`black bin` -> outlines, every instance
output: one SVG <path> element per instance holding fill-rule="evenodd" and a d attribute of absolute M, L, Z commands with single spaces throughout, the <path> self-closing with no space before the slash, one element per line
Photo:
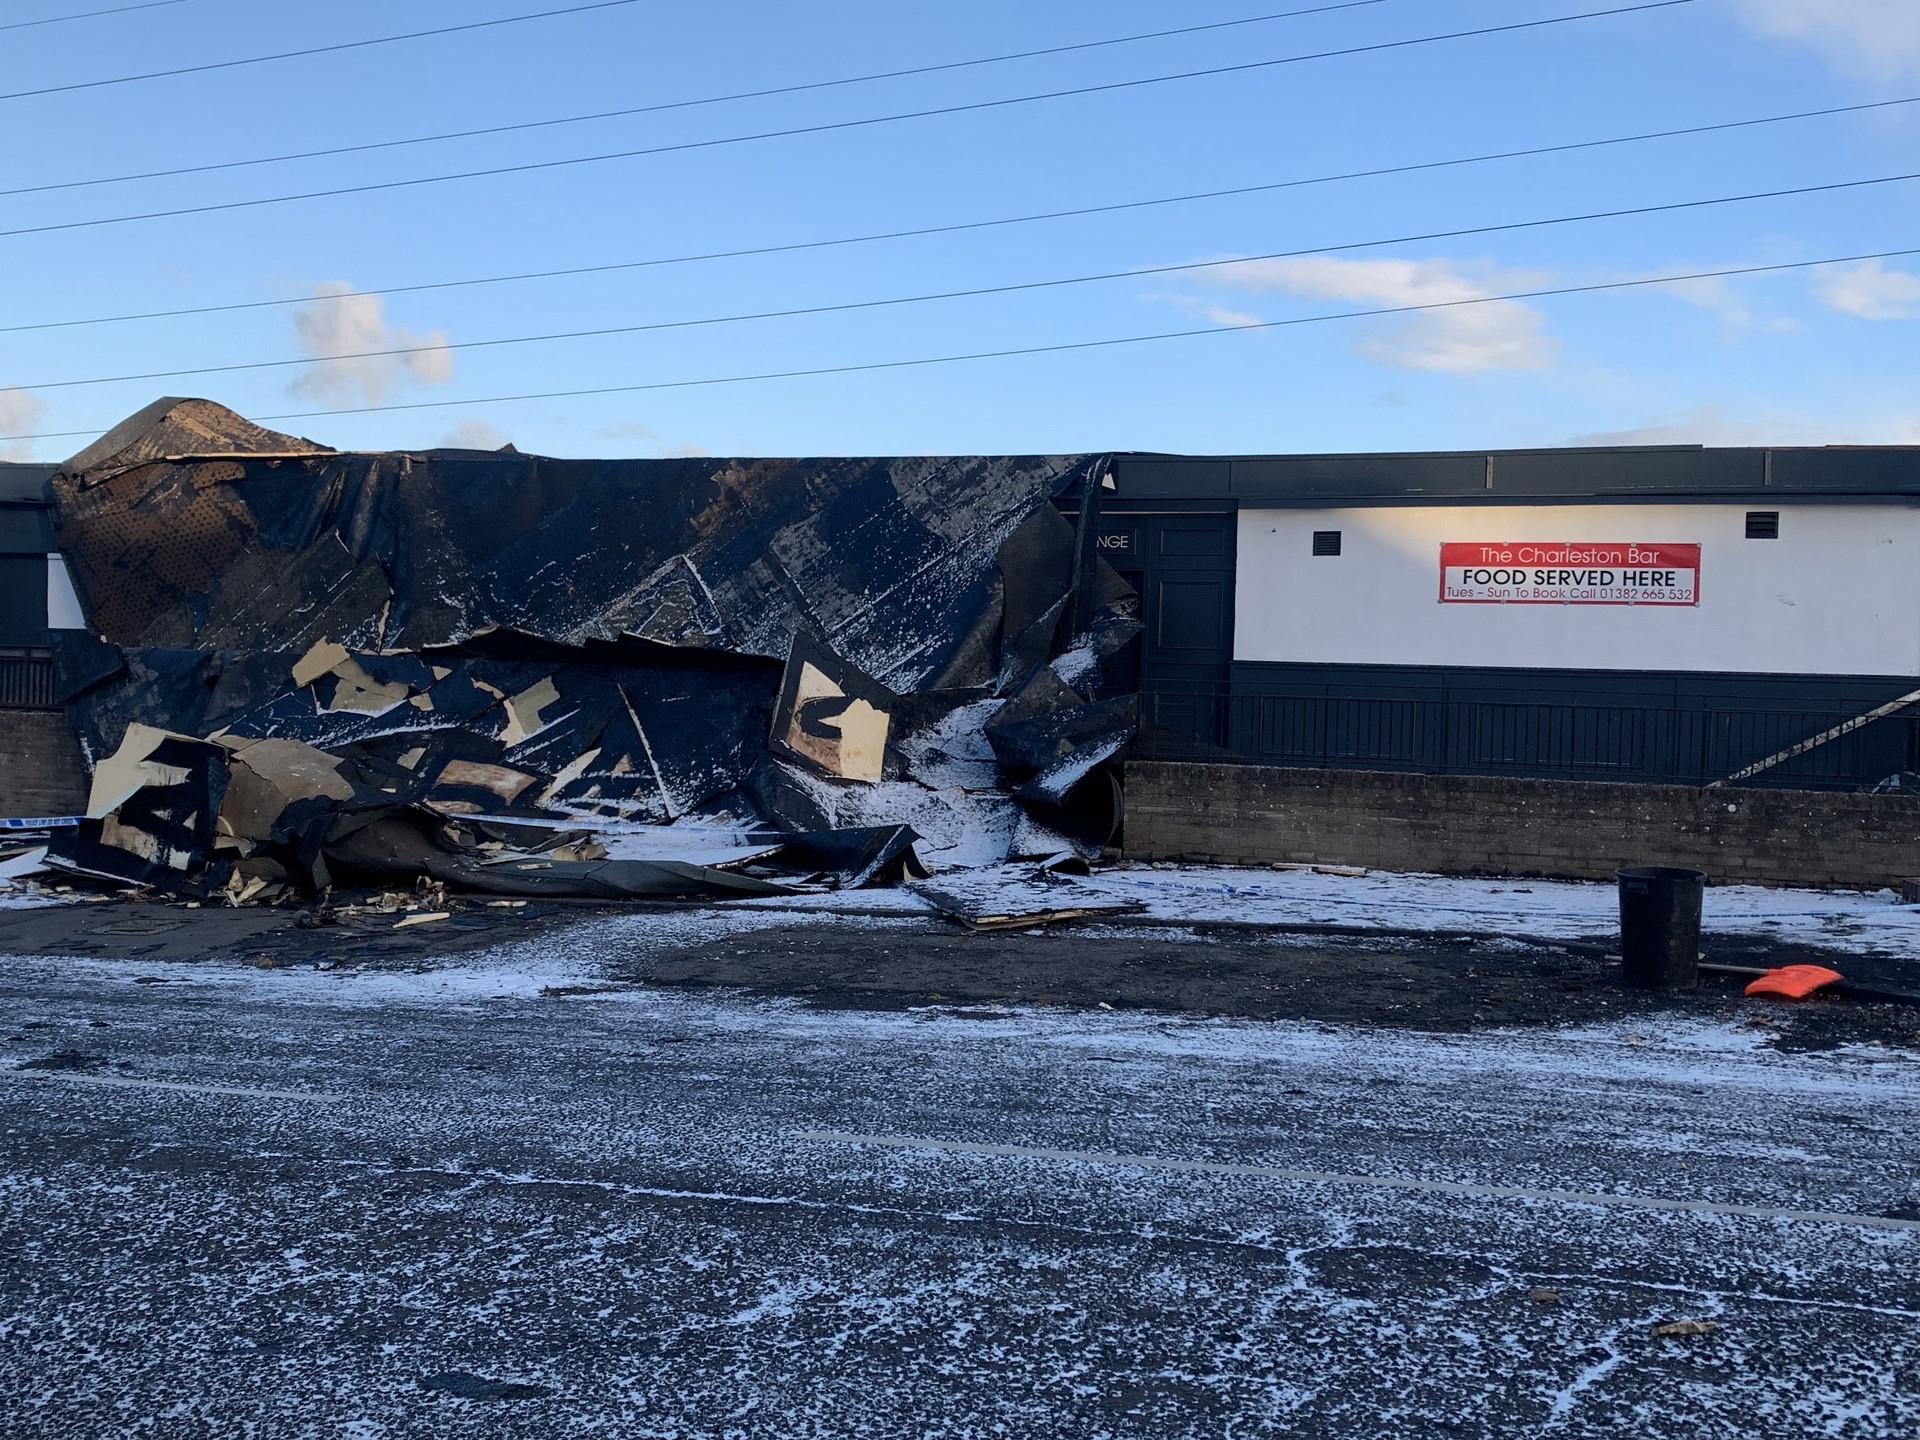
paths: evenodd
<path fill-rule="evenodd" d="M 1698 951 L 1705 872 L 1681 867 L 1649 866 L 1624 868 L 1616 872 L 1619 892 L 1622 955 L 1625 983 L 1638 988 L 1679 990 L 1692 989 L 1698 984 Z"/>

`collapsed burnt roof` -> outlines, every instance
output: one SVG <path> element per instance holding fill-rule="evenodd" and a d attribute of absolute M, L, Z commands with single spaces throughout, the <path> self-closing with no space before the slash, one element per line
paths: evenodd
<path fill-rule="evenodd" d="M 166 400 L 149 407 L 64 465 L 51 482 L 56 528 L 91 630 L 57 647 L 69 714 L 95 766 L 132 744 L 171 745 L 195 761 L 161 767 L 178 796 L 95 796 L 85 869 L 209 893 L 238 861 L 270 855 L 292 884 L 320 884 L 335 860 L 371 853 L 348 842 L 373 811 L 406 810 L 429 829 L 460 816 L 763 826 L 795 838 L 795 854 L 855 854 L 858 875 L 901 874 L 899 829 L 910 824 L 939 864 L 984 862 L 1063 845 L 1062 830 L 1098 845 L 1118 822 L 1108 764 L 1135 725 L 1131 698 L 1099 694 L 1100 661 L 1134 634 L 1131 592 L 1093 552 L 1090 520 L 1107 457 L 579 460 L 468 450 L 349 454 L 259 428 L 205 400 Z M 289 774 L 342 773 L 337 793 L 286 794 L 287 816 L 249 814 L 243 835 L 222 807 L 249 746 L 272 739 L 318 754 Z M 1050 502 L 1066 492 L 1095 498 L 1076 529 Z M 832 843 L 825 831 L 882 838 Z"/>
<path fill-rule="evenodd" d="M 848 660 L 897 689 L 986 683 L 994 667 L 955 620 L 992 610 L 995 553 L 1026 517 L 1088 472 L 1089 457 L 575 460 L 492 452 L 335 453 L 246 424 L 209 424 L 206 401 L 148 407 L 149 431 L 89 447 L 54 479 L 57 533 L 96 634 L 115 644 L 197 649 L 302 650 L 325 638 L 364 651 L 419 650 L 506 628 L 564 645 L 627 637 L 783 659 L 796 632 L 813 632 Z M 207 433 L 203 449 L 179 451 L 186 416 Z"/>

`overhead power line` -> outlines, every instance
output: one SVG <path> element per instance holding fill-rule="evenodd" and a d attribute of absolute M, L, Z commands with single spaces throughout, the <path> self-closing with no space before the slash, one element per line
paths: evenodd
<path fill-rule="evenodd" d="M 1491 304 L 1587 294 L 1815 268 L 1827 265 L 1920 256 L 1920 247 L 1799 262 L 1788 262 L 1530 290 L 1477 298 L 1336 312 L 1221 328 L 1213 326 L 1124 337 L 801 370 L 553 392 L 542 394 L 399 404 L 264 415 L 257 420 L 280 421 L 362 413 L 465 406 L 731 384 L 906 368 L 1124 346 L 1253 330 L 1269 330 Z"/>
<path fill-rule="evenodd" d="M 188 3 L 188 0 L 145 0 L 145 3 L 127 5 L 106 9 L 47 17 L 33 20 L 9 22 L 0 25 L 0 32 L 32 28 L 92 18 L 103 17 Z"/>
<path fill-rule="evenodd" d="M 486 349 L 860 311 L 960 299 L 979 298 L 1173 274 L 1200 272 L 1254 263 L 1604 220 L 1637 217 L 1757 201 L 1838 192 L 1920 179 L 1920 171 L 1896 175 L 1445 230 L 1211 260 L 1140 267 L 1071 276 L 831 304 L 455 342 L 410 345 L 321 356 L 305 356 L 65 380 L 21 383 L 22 390 L 37 391 L 243 372 L 448 351 Z"/>
<path fill-rule="evenodd" d="M 0 197 L 41 193 L 223 171 L 490 136 L 782 96 L 925 75 L 1262 24 L 1384 4 L 1392 0 L 1345 0 L 1309 8 L 942 63 L 582 114 L 254 158 L 2 189 Z"/>
<path fill-rule="evenodd" d="M 861 373 L 1112 348 L 1182 339 L 1283 329 L 1350 320 L 1377 318 L 1511 302 L 1619 291 L 1918 256 L 1920 247 L 1793 261 L 1526 290 L 1454 300 L 1351 310 L 1224 326 L 1211 326 L 1118 337 L 844 365 L 645 383 L 255 415 L 247 418 L 259 423 L 430 409 L 464 408 L 529 401 L 589 397 Z M 99 435 L 108 427 L 1 437 L 0 441 L 14 442 Z"/>
<path fill-rule="evenodd" d="M 1451 41 L 1533 30 L 1551 26 L 1693 4 L 1698 0 L 1643 0 L 1634 4 L 1525 21 L 1106 83 L 746 134 L 444 173 L 436 175 L 314 190 L 279 195 L 0 230 L 0 238 L 78 230 L 150 220 L 225 212 L 304 201 L 392 191 L 448 182 L 535 172 L 808 135 L 849 131 L 912 120 L 979 112 L 1072 97 L 1106 93 Z"/>
<path fill-rule="evenodd" d="M 4 93 L 0 93 L 0 101 L 17 100 L 230 69 L 353 50 L 633 5 L 641 0 L 595 0 L 591 3 L 538 12 L 471 22 L 394 35 L 317 46 L 250 57 Z"/>
<path fill-rule="evenodd" d="M 321 303 L 369 295 L 388 296 L 602 274 L 959 233 L 1235 197 L 1283 190 L 1701 135 L 1916 104 L 1920 95 L 1886 100 L 1549 145 L 1129 201 L 1114 202 L 1030 214 L 821 239 L 573 267 L 358 289 L 338 296 L 286 297 L 0 326 L 4 334 L 227 313 Z"/>

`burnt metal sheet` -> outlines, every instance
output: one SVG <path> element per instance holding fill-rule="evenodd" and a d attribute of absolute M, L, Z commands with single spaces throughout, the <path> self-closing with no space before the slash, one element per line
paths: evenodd
<path fill-rule="evenodd" d="M 775 897 L 796 894 L 791 887 L 735 872 L 677 861 L 632 859 L 588 861 L 530 859 L 481 865 L 448 864 L 431 873 L 447 883 L 483 892 L 514 895 L 616 899 L 714 899 Z"/>
<path fill-rule="evenodd" d="M 89 814 L 76 828 L 58 833 L 48 847 L 48 862 L 59 868 L 202 899 L 225 882 L 229 862 L 214 855 L 218 817 L 231 777 L 226 752 L 218 745 L 190 737 L 150 729 L 131 741 L 119 777 L 97 774 Z"/>
<path fill-rule="evenodd" d="M 1114 897 L 1077 884 L 1057 866 L 1008 867 L 914 884 L 909 887 L 944 915 L 976 931 L 1017 930 L 1070 922 L 1111 920 L 1145 910 L 1143 903 Z"/>
<path fill-rule="evenodd" d="M 325 873 L 344 880 L 388 880 L 425 875 L 457 888 L 493 894 L 610 899 L 714 899 L 780 896 L 796 893 L 790 887 L 721 869 L 668 859 L 564 860 L 541 855 L 483 859 L 441 817 L 415 809 L 394 809 L 336 824 L 324 846 Z"/>
<path fill-rule="evenodd" d="M 67 708 L 86 753 L 98 758 L 116 751 L 129 725 L 164 716 L 169 728 L 197 735 L 298 740 L 331 752 L 350 750 L 397 765 L 416 749 L 421 755 L 400 767 L 425 792 L 450 762 L 498 766 L 538 778 L 512 797 L 588 812 L 651 820 L 673 819 L 744 783 L 761 754 L 780 667 L 758 658 L 632 646 L 602 646 L 591 651 L 529 642 L 510 647 L 495 636 L 494 653 L 477 656 L 435 651 L 419 656 L 354 653 L 304 686 L 294 684 L 299 656 L 286 651 L 243 653 L 74 645 L 60 652 L 71 682 Z M 373 685 L 400 687 L 406 694 L 379 709 L 333 708 L 347 667 Z M 470 791 L 444 797 L 488 807 L 511 805 L 497 789 L 492 800 Z M 510 703 L 546 690 L 554 697 L 538 708 Z"/>
<path fill-rule="evenodd" d="M 893 713 L 899 697 L 803 633 L 794 634 L 773 716 L 770 744 L 775 753 L 842 779 L 874 783 L 899 770 L 899 760 L 892 750 Z"/>
<path fill-rule="evenodd" d="M 900 884 L 906 880 L 927 878 L 929 873 L 913 847 L 919 835 L 908 825 L 815 831 L 789 837 L 778 853 L 778 863 L 786 868 L 807 872 L 830 872 L 837 876 L 842 887 L 851 889 Z"/>
<path fill-rule="evenodd" d="M 1037 671 L 1025 688 L 1004 706 L 986 727 L 986 733 L 1002 763 L 1013 771 L 1030 776 L 1043 773 L 1084 749 L 1111 746 L 1110 756 L 1138 729 L 1138 699 L 1131 694 L 1090 702 L 1060 679 L 1050 666 Z"/>
<path fill-rule="evenodd" d="M 1099 762 L 1066 789 L 1057 803 L 1046 803 L 1029 786 L 1015 792 L 1031 819 L 1060 837 L 1095 854 L 1115 840 L 1124 817 L 1124 795 L 1116 766 Z"/>
<path fill-rule="evenodd" d="M 240 454 L 305 454 L 332 453 L 324 445 L 260 427 L 213 401 L 164 396 L 128 417 L 58 467 L 73 474 L 88 471 L 110 472 L 149 462 L 188 456 L 204 457 Z"/>
<path fill-rule="evenodd" d="M 1076 527 L 1050 505 L 1035 513 L 1001 545 L 995 561 L 1002 582 L 1003 608 L 998 676 L 1002 686 L 1019 681 L 1053 654 L 1072 594 L 1076 556 Z"/>
<path fill-rule="evenodd" d="M 124 444 L 89 469 L 71 462 L 53 482 L 57 536 L 101 637 L 120 644 L 167 648 L 304 651 L 324 639 L 361 651 L 423 650 L 505 627 L 568 645 L 627 636 L 783 659 L 795 632 L 811 631 L 847 660 L 894 689 L 916 689 L 958 657 L 976 614 L 990 602 L 996 551 L 1032 515 L 1089 468 L 1085 457 L 569 460 L 510 454 L 285 454 L 124 462 L 159 447 Z"/>
<path fill-rule="evenodd" d="M 71 461 L 51 482 L 58 534 L 96 633 L 59 642 L 61 692 L 85 752 L 97 762 L 143 725 L 219 742 L 243 774 L 221 844 L 313 891 L 338 868 L 397 866 L 432 876 L 476 862 L 435 827 L 481 820 L 767 823 L 790 838 L 784 863 L 835 872 L 843 884 L 893 883 L 921 871 L 918 837 L 947 865 L 997 863 L 1026 828 L 1009 788 L 1049 817 L 1068 813 L 1125 732 L 1125 715 L 1069 685 L 1133 628 L 1131 591 L 1091 550 L 1104 457 L 592 461 L 467 451 L 351 455 L 261 430 L 207 402 L 169 400 L 150 407 Z M 587 893 L 637 893 L 675 878 L 613 870 L 535 874 L 541 864 L 620 865 L 585 854 L 497 866 L 490 884 L 581 885 Z M 1015 695 L 990 746 L 982 727 L 1005 694 Z M 1077 527 L 1051 504 L 1069 491 L 1082 499 Z"/>
<path fill-rule="evenodd" d="M 749 774 L 743 788 L 754 810 L 781 832 L 792 834 L 829 831 L 836 828 L 834 820 L 815 793 L 801 783 L 793 769 L 768 755 L 761 758 Z"/>

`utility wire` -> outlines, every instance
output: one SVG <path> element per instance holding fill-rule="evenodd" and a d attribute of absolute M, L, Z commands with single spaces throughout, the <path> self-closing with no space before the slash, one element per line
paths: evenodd
<path fill-rule="evenodd" d="M 107 9 L 48 17 L 34 20 L 10 22 L 0 25 L 0 32 L 64 23 L 71 21 L 121 14 L 187 3 L 187 0 L 146 0 L 146 3 L 128 5 Z"/>
<path fill-rule="evenodd" d="M 1553 17 L 1155 76 L 813 125 L 610 152 L 256 198 L 0 230 L 0 238 L 86 229 L 149 220 L 224 212 L 317 199 L 384 192 L 446 182 L 543 171 L 656 155 L 708 149 L 757 141 L 854 130 L 910 120 L 978 112 L 1057 99 L 1121 91 L 1169 83 L 1505 33 L 1692 4 L 1697 0 L 1643 0 L 1634 4 Z"/>
<path fill-rule="evenodd" d="M 1350 319 L 1373 318 L 1435 310 L 1815 268 L 1828 265 L 1920 256 L 1920 247 L 1827 258 L 1535 290 L 1459 300 L 1329 313 L 1306 317 L 1039 346 L 788 371 L 617 386 L 273 414 L 250 417 L 257 422 L 496 404 L 854 373 L 1074 351 L 1247 331 L 1294 327 Z M 103 434 L 95 429 L 1 437 L 8 442 Z"/>
<path fill-rule="evenodd" d="M 1348 252 L 1357 250 L 1698 209 L 1763 200 L 1839 192 L 1920 179 L 1920 171 L 1897 175 L 1518 221 L 1195 262 L 1151 266 L 1041 280 L 804 307 L 455 342 L 413 345 L 320 356 L 308 356 L 56 381 L 21 383 L 21 389 L 36 391 L 223 374 L 446 351 L 485 349 L 859 311 L 951 300 L 1020 293 L 1128 279 L 1213 270 L 1251 263 Z"/>
<path fill-rule="evenodd" d="M 341 295 L 280 298 L 0 326 L 0 334 L 6 334 L 317 304 L 369 295 L 385 296 L 583 276 L 950 234 L 1173 205 L 1283 190 L 1700 135 L 1920 103 L 1920 96 L 1902 98 L 1581 141 L 1131 201 L 1117 202 L 1023 215 L 824 239 L 575 267 L 360 289 Z"/>
<path fill-rule="evenodd" d="M 1813 268 L 1829 265 L 1920 256 L 1920 247 L 1874 253 L 1549 288 L 1459 300 L 1354 310 L 1227 327 L 1214 326 L 1115 338 L 841 366 L 522 395 L 269 414 L 256 419 L 276 421 L 365 413 L 452 407 L 745 383 L 766 380 L 845 374 L 1114 347 L 1251 330 L 1269 330 L 1482 305 L 1596 293 Z"/>
<path fill-rule="evenodd" d="M 1343 0 L 1337 3 L 1243 18 L 951 62 L 606 111 L 262 157 L 13 188 L 0 190 L 0 197 L 50 192 L 222 171 L 526 131 L 829 89 L 893 79 L 906 78 L 1259 24 L 1385 4 L 1391 0 Z"/>
<path fill-rule="evenodd" d="M 1811 269 L 1831 265 L 1920 256 L 1920 247 L 1868 253 L 1538 289 L 1464 299 L 1324 313 L 1286 319 L 966 353 L 803 369 L 624 385 L 247 416 L 256 423 L 391 412 L 470 407 L 528 401 L 587 397 L 871 372 L 1129 346 L 1171 340 L 1300 327 L 1340 321 L 1384 317 L 1502 303 L 1645 288 L 1691 282 Z M 0 437 L 0 441 L 24 441 L 104 434 L 104 428 Z"/>
<path fill-rule="evenodd" d="M 400 34 L 331 44 L 263 55 L 6 93 L 0 93 L 0 101 L 24 99 L 257 65 L 266 63 L 373 47 L 404 41 L 434 37 L 632 5 L 640 0 L 596 0 L 592 3 Z"/>

